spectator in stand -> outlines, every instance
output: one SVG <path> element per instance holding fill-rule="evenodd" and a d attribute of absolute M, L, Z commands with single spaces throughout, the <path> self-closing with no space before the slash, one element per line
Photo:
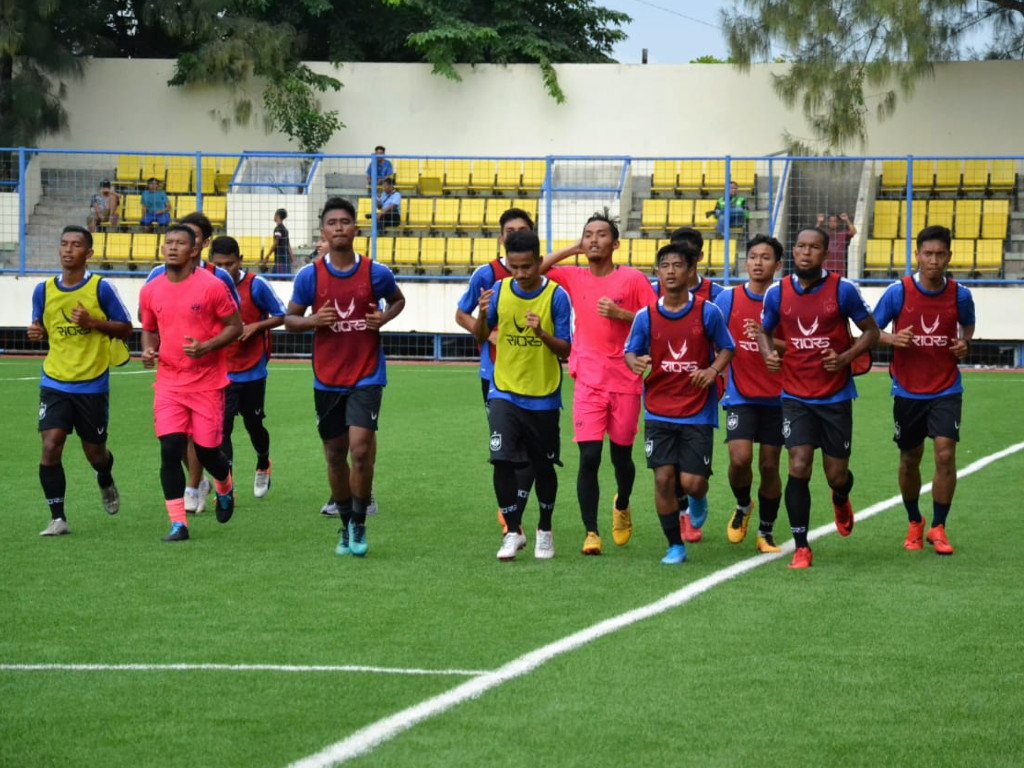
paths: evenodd
<path fill-rule="evenodd" d="M 170 205 L 168 196 L 165 191 L 159 188 L 158 178 L 152 177 L 147 180 L 147 189 L 141 194 L 141 202 L 143 213 L 139 223 L 150 232 L 155 224 L 165 228 L 170 222 Z"/>
<path fill-rule="evenodd" d="M 738 185 L 735 181 L 730 183 L 728 205 L 724 195 L 717 199 L 714 209 L 706 212 L 706 217 L 713 217 L 717 219 L 716 230 L 719 238 L 726 238 L 726 229 L 743 227 L 749 217 L 749 212 L 747 198 L 738 194 Z M 728 206 L 728 216 L 725 214 Z"/>
<path fill-rule="evenodd" d="M 373 178 L 373 168 L 375 163 L 377 169 L 376 173 L 378 185 L 382 183 L 384 179 L 389 178 L 394 182 L 394 171 L 391 162 L 384 157 L 386 151 L 384 146 L 379 145 L 375 147 L 376 157 L 369 163 L 366 170 L 367 186 L 372 188 Z"/>
<path fill-rule="evenodd" d="M 383 186 L 378 195 L 377 206 L 377 234 L 381 235 L 387 227 L 395 227 L 401 223 L 401 193 L 395 190 L 393 178 L 386 177 L 383 182 Z M 372 215 L 366 213 L 366 219 L 371 219 Z"/>
<path fill-rule="evenodd" d="M 846 212 L 838 214 L 828 214 L 827 219 L 827 231 L 829 235 L 829 249 L 825 264 L 825 269 L 843 276 L 847 275 L 847 252 L 850 239 L 857 234 L 857 230 Z M 826 216 L 822 213 L 817 214 L 816 227 L 825 228 Z"/>
<path fill-rule="evenodd" d="M 99 192 L 92 197 L 90 204 L 91 210 L 87 224 L 89 232 L 95 232 L 99 226 L 108 223 L 113 227 L 117 226 L 119 218 L 118 214 L 119 194 L 113 190 L 109 180 L 104 179 L 99 182 Z"/>

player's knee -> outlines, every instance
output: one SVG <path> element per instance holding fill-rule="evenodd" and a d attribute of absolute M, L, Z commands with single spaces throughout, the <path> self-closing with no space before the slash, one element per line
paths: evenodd
<path fill-rule="evenodd" d="M 579 443 L 580 457 L 580 462 L 579 467 L 581 472 L 586 471 L 597 471 L 601 463 L 602 447 L 602 443 L 598 441 L 588 441 Z"/>
<path fill-rule="evenodd" d="M 175 434 L 166 435 L 159 437 L 161 457 L 161 461 L 163 465 L 177 465 L 182 459 L 187 449 L 187 438 L 185 434 L 181 433 L 173 433 Z"/>

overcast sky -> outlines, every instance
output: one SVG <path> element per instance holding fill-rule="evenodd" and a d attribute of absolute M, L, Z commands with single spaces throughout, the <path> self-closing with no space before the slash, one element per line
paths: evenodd
<path fill-rule="evenodd" d="M 720 11 L 733 6 L 732 0 L 595 0 L 597 5 L 626 13 L 633 18 L 633 22 L 623 27 L 629 38 L 614 48 L 613 56 L 619 63 L 641 64 L 642 48 L 648 48 L 648 63 L 686 63 L 705 54 L 726 59 L 727 50 L 720 26 Z"/>

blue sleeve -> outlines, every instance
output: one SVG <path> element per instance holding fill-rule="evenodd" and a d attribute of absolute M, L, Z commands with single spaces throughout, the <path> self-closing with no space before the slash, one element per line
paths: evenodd
<path fill-rule="evenodd" d="M 724 290 L 711 300 L 719 308 L 724 318 L 727 318 L 731 313 L 732 309 L 734 290 L 743 290 L 743 286 L 738 286 L 730 290 Z"/>
<path fill-rule="evenodd" d="M 845 278 L 841 278 L 838 293 L 839 303 L 842 313 L 856 323 L 860 322 L 871 314 L 870 308 L 864 300 L 855 284 Z"/>
<path fill-rule="evenodd" d="M 959 324 L 966 326 L 971 326 L 975 325 L 976 318 L 973 297 L 969 289 L 964 286 L 957 284 L 957 304 L 959 316 Z"/>
<path fill-rule="evenodd" d="M 711 282 L 710 285 L 709 292 L 712 302 L 726 290 L 721 285 L 717 283 Z"/>
<path fill-rule="evenodd" d="M 290 303 L 305 307 L 310 307 L 313 303 L 315 296 L 315 284 L 316 280 L 315 271 L 315 264 L 311 263 L 302 267 L 295 277 L 293 284 L 293 291 L 290 299 Z"/>
<path fill-rule="evenodd" d="M 494 292 L 489 302 L 487 316 L 487 323 L 489 328 L 493 328 L 497 326 L 498 322 L 498 316 L 497 309 L 501 283 L 499 282 L 493 286 Z"/>
<path fill-rule="evenodd" d="M 109 321 L 131 323 L 131 317 L 116 288 L 111 281 L 105 279 L 100 281 L 97 292 L 100 305 L 107 317 Z"/>
<path fill-rule="evenodd" d="M 904 297 L 904 290 L 902 280 L 888 286 L 874 308 L 873 313 L 874 318 L 880 329 L 885 329 L 897 316 L 902 308 Z"/>
<path fill-rule="evenodd" d="M 45 282 L 40 282 L 34 287 L 32 298 L 32 321 L 38 320 L 42 323 L 45 301 Z"/>
<path fill-rule="evenodd" d="M 165 265 L 161 264 L 154 267 L 147 276 L 145 282 L 147 283 L 151 281 L 160 275 L 164 273 L 166 269 Z"/>
<path fill-rule="evenodd" d="M 371 279 L 374 298 L 378 300 L 383 299 L 389 301 L 395 295 L 398 290 L 398 286 L 393 273 L 388 267 L 381 263 L 377 262 L 371 262 Z"/>
<path fill-rule="evenodd" d="M 729 331 L 723 315 L 718 306 L 710 302 L 705 302 L 703 306 L 703 318 L 706 329 L 715 346 L 718 350 L 727 349 L 735 349 L 735 342 Z"/>
<path fill-rule="evenodd" d="M 254 276 L 251 288 L 251 292 L 254 304 L 263 312 L 270 316 L 279 317 L 283 317 L 286 312 L 286 307 L 272 287 L 265 279 L 260 276 Z"/>
<path fill-rule="evenodd" d="M 636 355 L 644 355 L 649 353 L 650 349 L 650 325 L 649 308 L 646 307 L 641 309 L 636 313 L 625 344 L 624 353 L 632 353 Z"/>
<path fill-rule="evenodd" d="M 572 343 L 571 312 L 571 303 L 567 293 L 563 288 L 557 287 L 554 293 L 552 304 L 552 310 L 554 322 L 554 333 L 555 337 Z"/>
<path fill-rule="evenodd" d="M 469 314 L 473 313 L 478 306 L 480 291 L 492 288 L 494 272 L 489 264 L 480 266 L 473 272 L 466 290 L 460 298 L 457 305 L 458 309 Z"/>
<path fill-rule="evenodd" d="M 764 297 L 762 309 L 761 322 L 762 327 L 769 336 L 778 325 L 780 317 L 781 283 L 776 283 L 769 287 Z M 788 276 L 782 279 L 790 279 Z"/>
<path fill-rule="evenodd" d="M 241 306 L 241 301 L 232 277 L 227 271 L 219 267 L 215 267 L 214 274 L 227 287 L 236 307 L 237 308 Z"/>

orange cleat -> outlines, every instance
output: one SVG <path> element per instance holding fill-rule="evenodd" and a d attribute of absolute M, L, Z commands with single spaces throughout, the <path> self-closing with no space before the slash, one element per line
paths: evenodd
<path fill-rule="evenodd" d="M 688 543 L 696 543 L 702 540 L 703 533 L 701 528 L 697 528 L 693 526 L 688 511 L 680 516 L 680 529 L 682 540 Z"/>
<path fill-rule="evenodd" d="M 855 521 L 853 508 L 849 498 L 841 505 L 836 504 L 833 494 L 833 503 L 836 528 L 841 536 L 849 536 L 853 529 Z"/>
<path fill-rule="evenodd" d="M 788 564 L 788 568 L 793 569 L 804 569 L 812 567 L 812 553 L 810 547 L 798 547 L 794 554 L 793 560 Z"/>
<path fill-rule="evenodd" d="M 906 537 L 903 545 L 905 550 L 919 550 L 923 549 L 924 537 L 924 530 L 927 522 L 923 516 L 919 522 L 908 522 L 908 527 Z"/>
<path fill-rule="evenodd" d="M 929 529 L 927 533 L 926 539 L 933 547 L 936 554 L 943 555 L 953 555 L 954 549 L 950 544 L 946 536 L 944 524 L 940 524 Z"/>

